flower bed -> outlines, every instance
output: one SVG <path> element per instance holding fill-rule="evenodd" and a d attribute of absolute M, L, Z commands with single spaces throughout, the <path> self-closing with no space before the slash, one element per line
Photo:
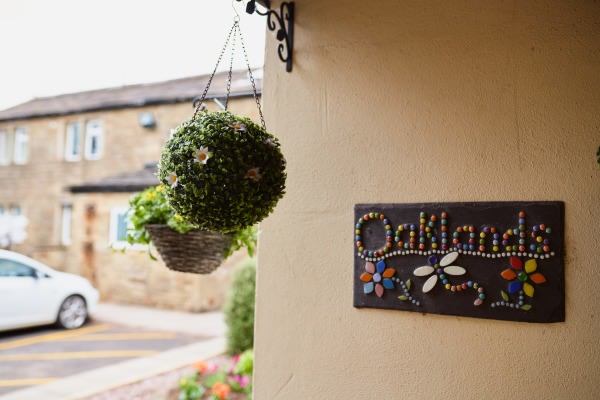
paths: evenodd
<path fill-rule="evenodd" d="M 115 400 L 119 399 L 136 400 L 168 400 L 199 399 L 203 400 L 210 399 L 221 399 L 218 397 L 211 397 L 214 393 L 206 385 L 206 377 L 210 376 L 212 371 L 225 371 L 227 376 L 231 368 L 239 363 L 240 356 L 233 357 L 225 355 L 221 355 L 197 364 L 148 378 L 138 382 L 116 388 L 84 398 L 87 400 Z M 228 394 L 223 399 L 230 400 L 251 400 L 251 374 L 232 374 L 232 376 L 239 375 L 247 377 L 248 385 L 245 386 L 244 391 L 236 392 L 231 386 Z M 180 388 L 183 380 L 187 380 L 186 385 L 190 386 L 196 376 L 196 381 L 206 389 L 201 397 L 183 397 L 188 394 L 182 394 Z M 228 390 L 222 385 L 219 391 L 217 387 L 217 392 L 221 394 Z M 237 378 L 242 383 L 247 380 L 243 378 Z M 200 374 L 199 369 L 205 370 Z"/>
<path fill-rule="evenodd" d="M 244 400 L 251 399 L 252 391 L 253 350 L 248 350 L 238 356 L 230 357 L 226 357 L 208 362 L 201 361 L 194 365 L 195 370 L 192 374 L 182 377 L 179 381 L 178 397 L 174 397 L 170 396 L 169 399 L 188 400 Z"/>

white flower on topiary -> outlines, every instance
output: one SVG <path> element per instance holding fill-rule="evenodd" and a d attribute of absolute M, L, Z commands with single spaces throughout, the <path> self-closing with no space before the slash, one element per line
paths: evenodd
<path fill-rule="evenodd" d="M 210 153 L 208 147 L 200 147 L 195 153 L 195 159 L 194 161 L 202 164 L 206 164 L 210 156 Z"/>

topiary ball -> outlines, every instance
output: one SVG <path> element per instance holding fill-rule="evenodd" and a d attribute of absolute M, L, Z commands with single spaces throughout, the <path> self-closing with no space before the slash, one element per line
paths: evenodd
<path fill-rule="evenodd" d="M 227 111 L 203 112 L 176 128 L 164 147 L 158 168 L 158 179 L 166 185 L 169 203 L 178 214 L 204 229 L 224 233 L 235 232 L 261 221 L 271 212 L 284 193 L 286 176 L 285 169 L 286 164 L 277 139 L 248 118 L 236 116 Z"/>

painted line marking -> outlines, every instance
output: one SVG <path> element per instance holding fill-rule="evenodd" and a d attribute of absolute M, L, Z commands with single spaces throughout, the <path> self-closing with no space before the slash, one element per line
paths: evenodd
<path fill-rule="evenodd" d="M 24 379 L 4 380 L 0 380 L 0 387 L 26 386 L 39 385 L 51 382 L 56 380 L 59 378 L 50 377 L 45 378 L 34 378 Z"/>
<path fill-rule="evenodd" d="M 71 338 L 101 331 L 108 330 L 111 326 L 107 324 L 101 324 L 103 325 L 98 325 L 60 332 L 36 336 L 11 341 L 3 343 L 0 343 L 0 351 L 3 350 L 12 349 L 48 341 L 63 340 L 67 338 Z"/>
<path fill-rule="evenodd" d="M 95 334 L 91 334 L 86 336 L 70 338 L 60 339 L 67 341 L 105 341 L 128 340 L 143 340 L 166 339 L 171 339 L 176 337 L 178 335 L 175 333 L 161 332 L 141 332 L 139 333 L 117 333 Z"/>
<path fill-rule="evenodd" d="M 58 352 L 40 353 L 18 354 L 14 354 L 0 355 L 0 361 L 28 361 L 51 360 L 89 359 L 94 358 L 131 358 L 136 357 L 149 356 L 157 353 L 157 351 L 151 350 L 132 350 L 130 351 L 94 351 L 72 352 Z"/>

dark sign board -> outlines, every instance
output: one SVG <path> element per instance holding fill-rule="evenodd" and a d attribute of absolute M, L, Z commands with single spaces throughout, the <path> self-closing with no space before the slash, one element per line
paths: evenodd
<path fill-rule="evenodd" d="M 354 307 L 367 307 L 529 322 L 557 322 L 565 320 L 563 246 L 564 202 L 493 202 L 394 204 L 359 204 L 355 206 L 354 237 Z"/>

